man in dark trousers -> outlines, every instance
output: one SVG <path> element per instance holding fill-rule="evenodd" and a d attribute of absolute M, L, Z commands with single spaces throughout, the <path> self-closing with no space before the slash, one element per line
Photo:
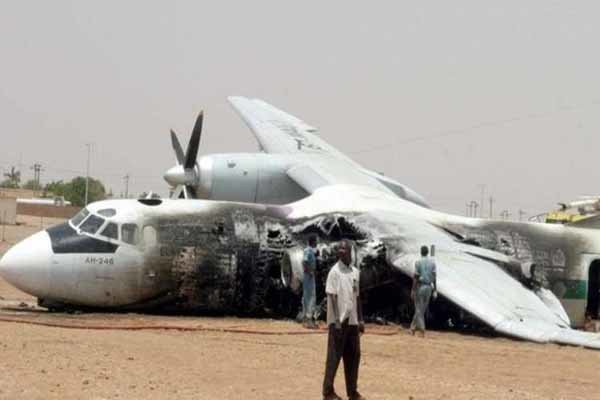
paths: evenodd
<path fill-rule="evenodd" d="M 342 399 L 334 392 L 334 380 L 340 361 L 343 357 L 347 396 L 349 400 L 366 400 L 357 390 L 357 386 L 360 358 L 360 336 L 364 331 L 364 324 L 359 294 L 359 270 L 351 265 L 352 261 L 352 255 L 351 246 L 348 241 L 343 241 L 338 250 L 338 260 L 328 273 L 326 284 L 327 304 L 328 341 L 326 366 L 323 387 L 323 400 L 335 400 Z"/>

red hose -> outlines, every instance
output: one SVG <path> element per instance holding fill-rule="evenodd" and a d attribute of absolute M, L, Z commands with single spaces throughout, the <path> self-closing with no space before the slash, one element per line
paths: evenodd
<path fill-rule="evenodd" d="M 73 325 L 62 323 L 45 322 L 28 320 L 28 319 L 0 317 L 0 322 L 15 323 L 57 328 L 72 329 L 97 330 L 122 330 L 127 331 L 150 330 L 172 330 L 186 332 L 202 331 L 209 332 L 247 334 L 283 336 L 284 335 L 301 335 L 322 334 L 327 333 L 327 328 L 322 328 L 312 330 L 290 331 L 285 332 L 277 331 L 268 331 L 244 329 L 232 328 L 212 328 L 200 326 L 160 325 L 115 326 L 99 325 Z M 371 332 L 366 334 L 381 336 L 391 336 L 396 335 L 399 331 L 387 332 Z"/>

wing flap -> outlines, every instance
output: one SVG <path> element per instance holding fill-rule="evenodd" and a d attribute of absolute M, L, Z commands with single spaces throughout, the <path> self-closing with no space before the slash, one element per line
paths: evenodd
<path fill-rule="evenodd" d="M 291 168 L 287 171 L 287 175 L 308 193 L 312 193 L 319 188 L 328 185 L 328 181 L 319 173 L 309 166 L 305 165 L 299 165 Z"/>

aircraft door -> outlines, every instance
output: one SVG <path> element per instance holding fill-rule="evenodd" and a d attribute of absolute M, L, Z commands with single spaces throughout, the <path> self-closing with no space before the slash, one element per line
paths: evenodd
<path fill-rule="evenodd" d="M 588 275 L 588 287 L 587 300 L 586 315 L 587 315 L 594 319 L 597 319 L 599 315 L 600 303 L 600 260 L 594 260 L 590 265 Z"/>
<path fill-rule="evenodd" d="M 598 315 L 600 304 L 600 254 L 594 253 L 582 253 L 579 261 L 570 266 L 570 273 L 562 279 L 554 283 L 551 290 L 557 295 L 570 318 L 572 327 L 584 327 L 586 316 L 590 316 L 594 317 Z"/>
<path fill-rule="evenodd" d="M 146 250 L 150 250 L 157 245 L 157 233 L 156 229 L 152 226 L 148 225 L 144 227 L 143 232 L 143 245 Z"/>
<path fill-rule="evenodd" d="M 141 271 L 140 281 L 143 288 L 151 288 L 155 286 L 160 279 L 160 264 L 153 262 L 147 262 L 158 258 L 160 252 L 157 245 L 158 241 L 158 234 L 156 229 L 151 225 L 145 225 L 142 231 L 142 243 L 141 243 L 146 261 L 147 261 Z"/>

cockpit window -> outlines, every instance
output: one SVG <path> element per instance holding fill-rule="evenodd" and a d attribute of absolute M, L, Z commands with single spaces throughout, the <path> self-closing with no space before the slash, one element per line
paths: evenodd
<path fill-rule="evenodd" d="M 106 226 L 101 233 L 102 236 L 112 239 L 118 240 L 118 226 L 116 223 L 110 222 Z"/>
<path fill-rule="evenodd" d="M 137 225 L 133 224 L 123 224 L 121 228 L 121 237 L 124 242 L 135 245 L 138 241 L 138 229 Z"/>
<path fill-rule="evenodd" d="M 105 221 L 103 218 L 94 215 L 90 215 L 81 225 L 80 228 L 83 232 L 86 232 L 92 234 L 96 233 L 101 226 L 102 226 Z"/>
<path fill-rule="evenodd" d="M 112 217 L 116 215 L 116 210 L 114 209 L 103 209 L 98 211 L 98 214 L 103 216 L 106 217 Z"/>
<path fill-rule="evenodd" d="M 89 211 L 85 208 L 84 208 L 78 212 L 71 220 L 72 225 L 76 227 L 89 215 Z"/>

